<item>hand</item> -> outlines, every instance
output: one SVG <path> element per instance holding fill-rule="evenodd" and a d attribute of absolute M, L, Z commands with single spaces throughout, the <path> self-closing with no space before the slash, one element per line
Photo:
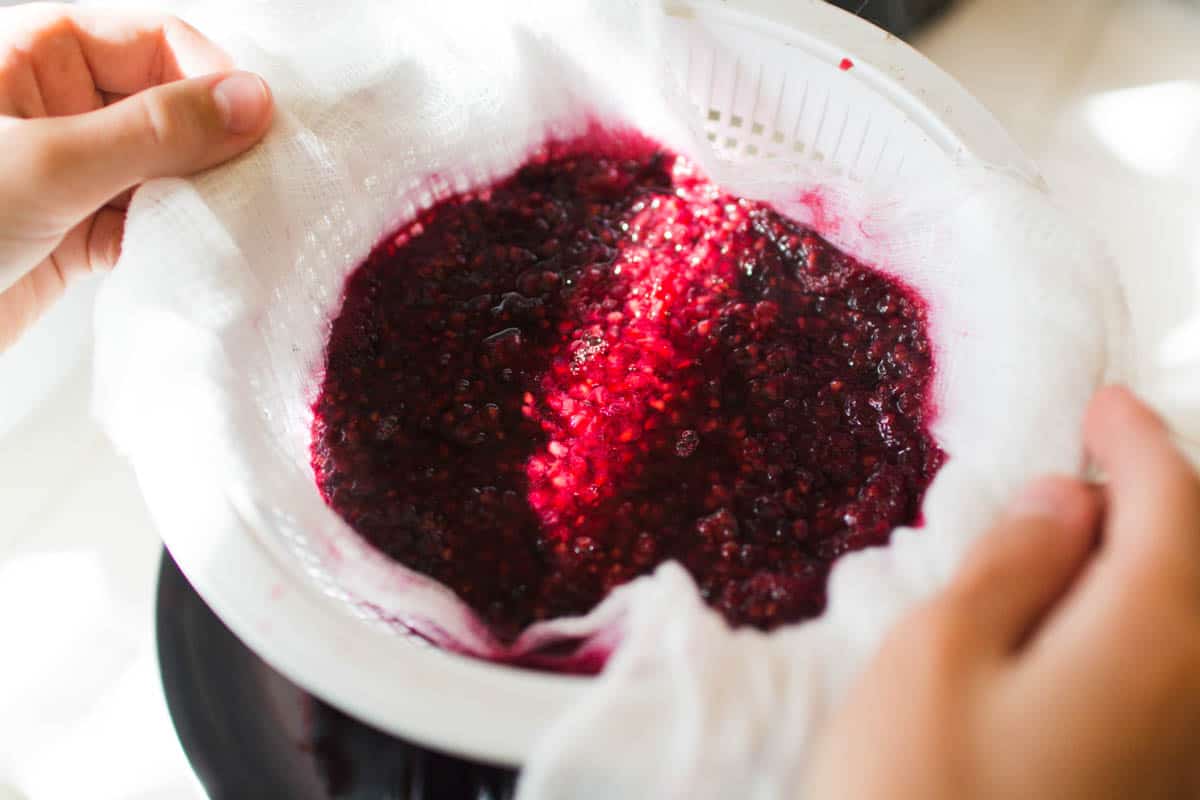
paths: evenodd
<path fill-rule="evenodd" d="M 1084 427 L 1087 448 L 1109 479 L 1104 489 L 1062 478 L 1037 481 L 1015 502 L 1007 519 L 981 541 L 948 589 L 898 625 L 831 725 L 815 753 L 808 796 L 817 800 L 986 800 L 990 798 L 1086 800 L 1200 797 L 1200 482 L 1172 443 L 1162 422 L 1126 390 L 1109 388 L 1095 398 Z"/>
<path fill-rule="evenodd" d="M 130 189 L 151 178 L 186 175 L 220 163 L 248 149 L 264 135 L 271 121 L 272 103 L 266 84 L 253 74 L 231 71 L 229 57 L 195 30 L 171 17 L 108 13 L 54 4 L 37 4 L 0 10 L 0 233 L 0 352 L 57 299 L 75 275 L 111 268 L 119 255 Z"/>

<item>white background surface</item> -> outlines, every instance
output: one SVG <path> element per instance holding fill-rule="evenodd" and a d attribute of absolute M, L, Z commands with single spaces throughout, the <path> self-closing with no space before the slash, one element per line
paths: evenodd
<path fill-rule="evenodd" d="M 152 636 L 154 586 L 159 546 L 131 474 L 87 417 L 89 378 L 84 363 L 29 420 L 0 438 L 0 758 L 0 800 L 10 791 L 37 800 L 64 798 L 188 800 L 202 796 L 178 747 L 161 695 Z M 1057 196 L 1100 232 L 1121 264 L 1133 304 L 1136 345 L 1145 366 L 1186 366 L 1200 344 L 1200 87 L 1200 9 L 1181 0 L 960 0 L 955 11 L 920 37 L 917 45 L 974 91 L 1039 163 Z"/>

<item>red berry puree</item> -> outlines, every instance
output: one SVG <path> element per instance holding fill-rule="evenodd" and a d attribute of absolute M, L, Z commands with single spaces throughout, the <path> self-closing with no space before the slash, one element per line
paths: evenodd
<path fill-rule="evenodd" d="M 614 588 L 674 558 L 692 573 L 704 598 L 731 623 L 767 629 L 820 614 L 830 565 L 845 552 L 886 544 L 894 527 L 918 522 L 921 497 L 945 457 L 929 434 L 932 356 L 921 298 L 899 282 L 867 267 L 768 206 L 724 194 L 684 159 L 635 136 L 590 138 L 548 146 L 510 177 L 490 188 L 450 197 L 381 243 L 349 278 L 330 337 L 323 383 L 314 410 L 312 457 L 319 488 L 330 506 L 381 552 L 455 590 L 505 642 L 536 620 L 586 613 Z"/>

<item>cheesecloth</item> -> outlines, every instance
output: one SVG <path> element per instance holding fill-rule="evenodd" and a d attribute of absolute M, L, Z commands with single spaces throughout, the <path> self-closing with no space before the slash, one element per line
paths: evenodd
<path fill-rule="evenodd" d="M 449 590 L 374 552 L 320 500 L 309 461 L 309 433 L 324 345 L 345 278 L 379 239 L 442 197 L 507 176 L 549 137 L 567 138 L 593 124 L 635 128 L 691 158 L 728 191 L 769 202 L 869 265 L 900 277 L 927 299 L 937 367 L 935 437 L 951 457 L 925 496 L 923 528 L 896 530 L 891 547 L 847 555 L 832 572 L 827 613 L 817 621 L 775 632 L 731 631 L 703 604 L 688 573 L 672 563 L 616 591 L 587 617 L 538 623 L 515 642 L 509 655 L 569 639 L 581 644 L 572 656 L 613 649 L 607 668 L 542 736 L 525 765 L 520 798 L 769 798 L 797 796 L 808 744 L 828 710 L 896 616 L 943 583 L 965 549 L 1019 485 L 1038 472 L 1082 470 L 1080 420 L 1093 389 L 1123 368 L 1125 309 L 1109 260 L 1013 165 L 979 163 L 966 154 L 948 168 L 915 175 L 871 167 L 872 158 L 840 159 L 784 146 L 768 158 L 734 159 L 702 132 L 702 115 L 679 90 L 679 67 L 663 56 L 666 20 L 688 18 L 689 6 L 639 2 L 397 4 L 383 0 L 218 2 L 163 2 L 227 48 L 241 66 L 264 74 L 279 103 L 275 127 L 261 146 L 226 166 L 187 180 L 159 180 L 140 188 L 130 207 L 122 259 L 103 290 L 97 310 L 97 414 L 140 473 L 151 505 L 162 478 L 228 507 L 271 552 L 345 615 L 345 625 L 383 625 L 467 653 L 496 655 L 504 649 Z M 180 524 L 162 529 L 165 540 L 221 534 Z"/>

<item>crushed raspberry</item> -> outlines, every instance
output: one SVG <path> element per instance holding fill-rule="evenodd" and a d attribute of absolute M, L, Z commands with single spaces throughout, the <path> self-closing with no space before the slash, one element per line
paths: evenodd
<path fill-rule="evenodd" d="M 917 521 L 922 495 L 945 457 L 928 432 L 932 360 L 923 304 L 910 288 L 861 264 L 770 207 L 724 194 L 683 159 L 634 136 L 550 145 L 506 181 L 443 201 L 379 245 L 347 281 L 342 310 L 333 325 L 313 429 L 313 464 L 323 497 L 347 522 L 384 553 L 454 589 L 506 641 L 533 621 L 587 612 L 613 588 L 673 558 L 692 572 L 705 599 L 732 623 L 767 629 L 820 614 L 830 565 L 845 552 L 886 543 L 893 528 Z"/>

